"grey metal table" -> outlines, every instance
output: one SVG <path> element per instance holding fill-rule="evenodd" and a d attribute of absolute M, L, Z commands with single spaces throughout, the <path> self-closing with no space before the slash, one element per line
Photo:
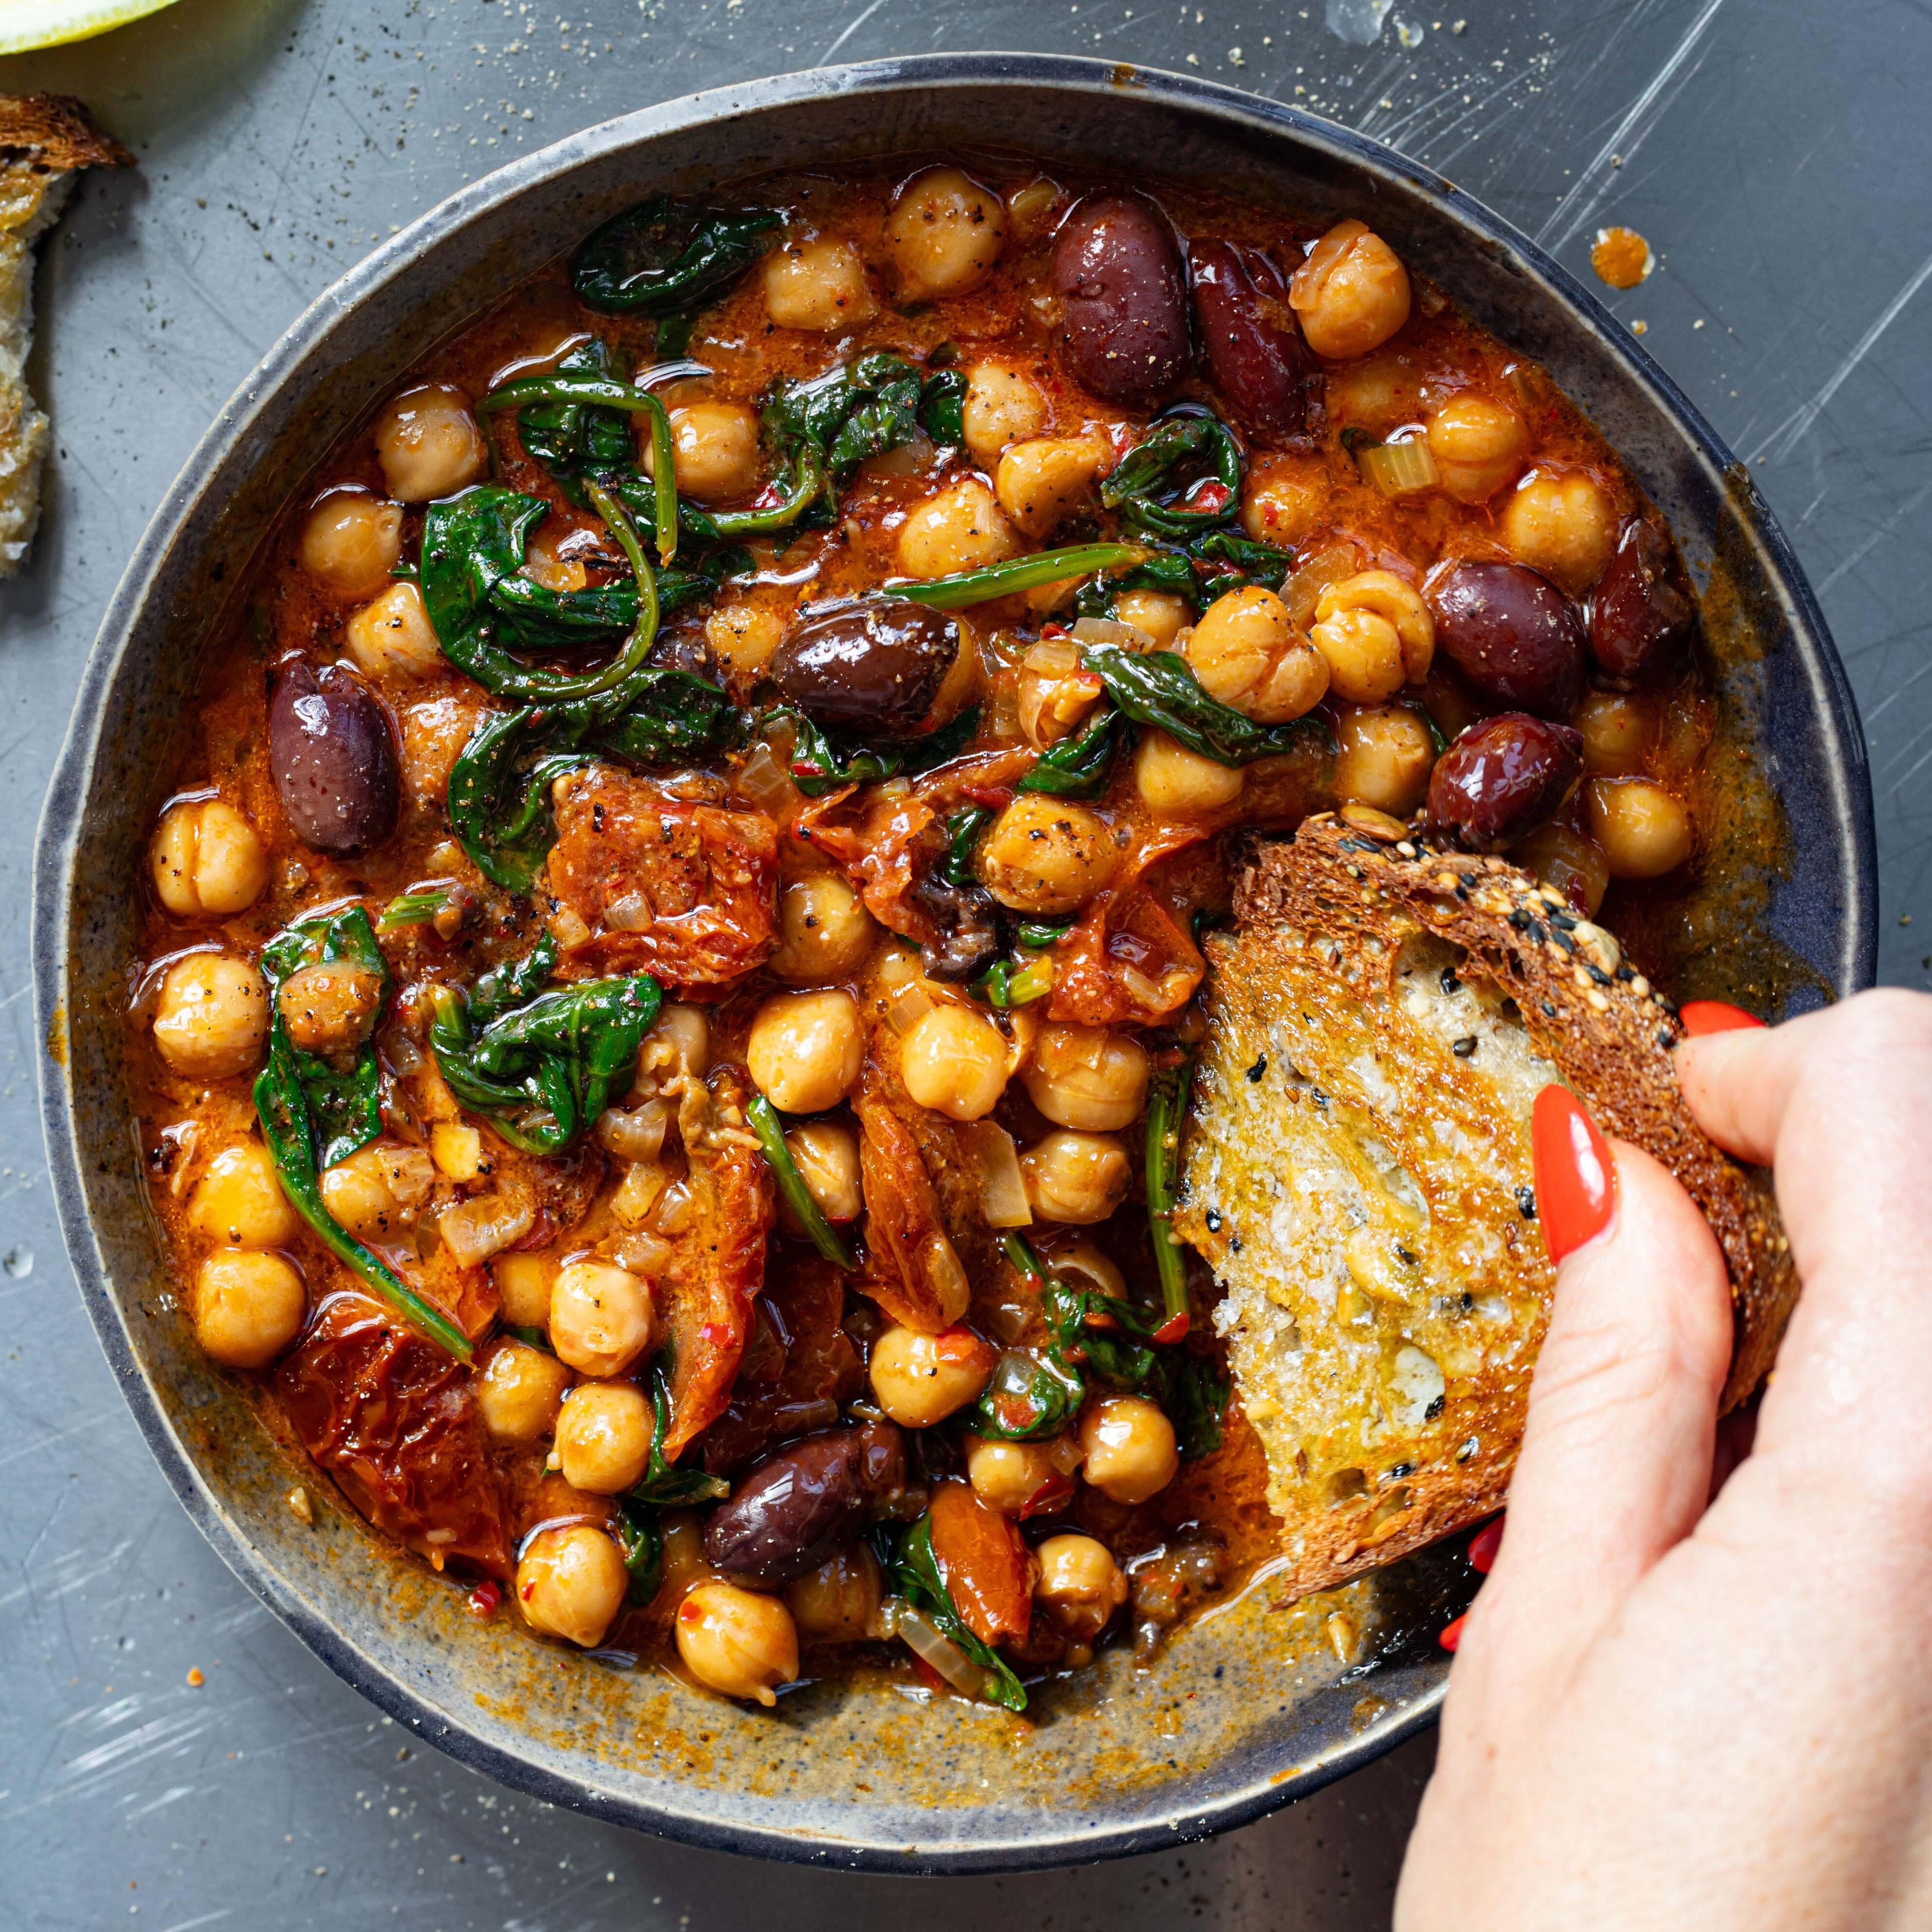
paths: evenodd
<path fill-rule="evenodd" d="M 107 1374 L 66 1268 L 50 1210 L 33 1095 L 37 1051 L 25 962 L 29 841 L 100 610 L 151 509 L 222 400 L 300 308 L 376 241 L 502 160 L 631 107 L 771 71 L 931 48 L 1086 52 L 1212 76 L 1312 108 L 1388 140 L 1456 178 L 1580 270 L 1600 223 L 1638 228 L 1660 257 L 1653 278 L 1613 303 L 1752 467 L 1818 586 L 1863 707 L 1877 790 L 1887 981 L 1932 985 L 1932 624 L 1923 586 L 1932 531 L 1931 16 L 1922 0 L 1844 0 L 1807 9 L 1772 0 L 1456 0 L 1437 13 L 1411 0 L 988 0 L 938 10 L 896 0 L 567 0 L 568 15 L 521 0 L 182 0 L 171 10 L 83 46 L 0 62 L 0 93 L 45 87 L 82 94 L 141 158 L 140 172 L 90 182 L 46 256 L 37 380 L 57 424 L 45 535 L 29 574 L 0 601 L 0 1862 L 6 1922 L 35 1928 L 228 1925 L 716 1928 L 776 1910 L 788 1926 L 895 1924 L 913 1910 L 968 1925 L 1364 1927 L 1384 1924 L 1405 1837 L 1433 1756 L 1426 1737 L 1282 1816 L 1210 1845 L 1089 1871 L 928 1886 L 759 1865 L 635 1838 L 508 1793 L 405 1740 L 309 1657 L 229 1575 L 174 1504 Z"/>

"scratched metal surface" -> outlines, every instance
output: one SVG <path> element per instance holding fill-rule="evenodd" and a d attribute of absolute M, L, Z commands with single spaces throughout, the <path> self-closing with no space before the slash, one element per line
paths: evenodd
<path fill-rule="evenodd" d="M 940 10 L 897 0 L 568 0 L 563 14 L 530 0 L 182 0 L 172 10 L 88 46 L 0 62 L 0 93 L 46 86 L 84 94 L 142 158 L 140 173 L 90 184 L 47 253 L 35 370 L 57 424 L 45 537 L 28 574 L 0 594 L 0 958 L 24 962 L 29 835 L 100 608 L 149 511 L 222 399 L 299 308 L 375 240 L 499 161 L 621 110 L 702 87 L 832 59 L 972 46 L 1093 53 L 1208 74 L 1310 106 L 1385 139 L 1452 176 L 1580 268 L 1603 220 L 1638 227 L 1659 254 L 1653 278 L 1613 303 L 1752 467 L 1818 586 L 1862 704 L 1873 752 L 1885 899 L 1882 976 L 1932 985 L 1932 627 L 1921 589 L 1932 532 L 1932 20 L 1919 0 L 1849 0 L 1808 12 L 1771 0 L 1622 0 L 1601 8 L 1462 0 L 1441 19 L 1410 0 L 1128 5 L 1107 0 L 988 0 Z M 8 1923 L 34 1928 L 229 1925 L 538 1928 L 737 1927 L 773 1899 L 790 1925 L 887 1924 L 920 1910 L 951 1928 L 1004 1918 L 1031 1926 L 1356 1928 L 1385 1923 L 1402 1841 L 1432 1755 L 1425 1738 L 1291 1812 L 1212 1845 L 1090 1871 L 930 1886 L 758 1866 L 632 1837 L 509 1794 L 402 1739 L 273 1623 L 199 1540 L 149 1461 L 98 1353 L 59 1252 L 32 1102 L 34 1052 L 23 962 L 0 984 L 0 1856 Z"/>

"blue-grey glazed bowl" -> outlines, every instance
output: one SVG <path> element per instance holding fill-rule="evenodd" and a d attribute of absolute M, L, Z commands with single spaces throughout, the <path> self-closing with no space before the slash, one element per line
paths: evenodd
<path fill-rule="evenodd" d="M 1072 1862 L 1150 1850 L 1247 1822 L 1370 1760 L 1432 1718 L 1447 1666 L 1431 1642 L 1402 1642 L 1401 1620 L 1436 1588 L 1423 1559 L 1353 1592 L 1377 1665 L 1346 1672 L 1329 1652 L 1315 1608 L 1271 1609 L 1264 1586 L 1180 1635 L 1148 1671 L 1116 1653 L 1085 1680 L 1040 1699 L 1036 1726 L 950 1702 L 932 1706 L 882 1682 L 808 1686 L 768 1716 L 707 1697 L 652 1670 L 567 1654 L 466 1611 L 460 1588 L 397 1562 L 186 1334 L 141 1185 L 121 1058 L 122 1023 L 137 938 L 139 863 L 200 653 L 269 522 L 326 447 L 429 348 L 609 214 L 661 188 L 688 191 L 761 169 L 934 148 L 997 146 L 1123 174 L 1215 178 L 1313 218 L 1361 214 L 1486 328 L 1540 362 L 1594 421 L 1669 518 L 1706 592 L 1706 621 L 1728 703 L 1750 730 L 1789 826 L 1784 866 L 1756 902 L 1715 895 L 1700 910 L 1708 934 L 1768 929 L 1803 999 L 1866 983 L 1876 946 L 1874 846 L 1864 748 L 1842 672 L 1786 542 L 1738 465 L 1675 387 L 1584 290 L 1484 207 L 1385 147 L 1296 110 L 1200 81 L 1082 60 L 985 54 L 887 62 L 757 82 L 638 112 L 523 159 L 452 197 L 357 266 L 304 313 L 223 409 L 142 537 L 106 614 L 46 807 L 35 864 L 34 952 L 44 1117 L 58 1210 L 88 1308 L 136 1418 L 181 1500 L 237 1574 L 334 1670 L 394 1717 L 463 1761 L 543 1798 L 706 1846 L 875 1870 L 953 1873 Z M 314 1527 L 298 1522 L 284 1498 L 300 1479 L 319 1500 Z M 1779 986 L 1730 986 L 1762 1003 Z"/>

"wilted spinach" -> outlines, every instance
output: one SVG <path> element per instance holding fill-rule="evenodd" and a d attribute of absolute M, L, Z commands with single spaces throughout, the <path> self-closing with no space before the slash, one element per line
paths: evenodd
<path fill-rule="evenodd" d="M 1184 1262 L 1179 1237 L 1172 1231 L 1172 1216 L 1178 1196 L 1182 1136 L 1191 1097 L 1194 1060 L 1190 1052 L 1182 1055 L 1175 1064 L 1160 1068 L 1151 1082 L 1145 1120 L 1144 1177 L 1147 1207 L 1163 1302 L 1169 1322 L 1184 1322 L 1189 1315 Z"/>
<path fill-rule="evenodd" d="M 614 314 L 640 312 L 660 318 L 689 314 L 722 292 L 773 245 L 782 219 L 776 212 L 758 208 L 730 211 L 706 208 L 658 195 L 602 224 L 580 247 L 571 266 L 572 286 L 579 298 L 593 308 Z"/>
<path fill-rule="evenodd" d="M 1183 656 L 1172 652 L 1134 652 L 1113 645 L 1090 644 L 1082 648 L 1083 666 L 1101 679 L 1118 709 L 1137 724 L 1159 727 L 1194 752 L 1225 766 L 1240 766 L 1264 757 L 1286 755 L 1326 741 L 1326 728 L 1310 718 L 1264 727 L 1213 698 L 1201 685 Z"/>
<path fill-rule="evenodd" d="M 626 1493 L 627 1501 L 656 1507 L 678 1508 L 724 1499 L 731 1493 L 729 1483 L 697 1468 L 680 1468 L 668 1461 L 662 1448 L 670 1429 L 672 1362 L 669 1350 L 660 1350 L 651 1366 L 650 1386 L 654 1420 L 652 1446 L 646 1468 L 638 1484 Z"/>
<path fill-rule="evenodd" d="M 886 1564 L 889 1584 L 893 1592 L 924 1616 L 948 1639 L 986 1673 L 982 1693 L 988 1700 L 1018 1712 L 1028 1706 L 1025 1690 L 1006 1662 L 969 1628 L 952 1602 L 932 1546 L 929 1514 L 908 1527 L 900 1536 Z"/>
<path fill-rule="evenodd" d="M 776 707 L 758 718 L 760 729 L 782 725 L 789 727 L 793 734 L 789 769 L 797 788 L 807 796 L 818 797 L 847 784 L 877 782 L 905 773 L 914 774 L 929 770 L 963 752 L 977 730 L 977 706 L 970 707 L 947 724 L 921 737 L 873 746 L 848 746 L 838 742 L 802 712 L 790 706 Z"/>
<path fill-rule="evenodd" d="M 1080 733 L 1053 744 L 1018 781 L 1016 790 L 1074 798 L 1093 797 L 1105 788 L 1124 722 L 1120 713 L 1108 706 Z"/>
<path fill-rule="evenodd" d="M 320 1174 L 375 1139 L 382 1130 L 380 1073 L 374 1047 L 365 1043 L 346 1071 L 296 1047 L 288 1035 L 278 995 L 286 979 L 309 965 L 342 960 L 380 974 L 386 1000 L 391 978 L 365 909 L 356 904 L 298 919 L 269 942 L 260 964 L 272 991 L 268 1060 L 254 1084 L 254 1098 L 265 1138 L 284 1190 L 295 1208 L 332 1253 L 412 1325 L 461 1360 L 470 1360 L 470 1345 L 460 1328 L 344 1228 L 323 1202 Z"/>
<path fill-rule="evenodd" d="M 661 988 L 649 975 L 621 976 L 540 992 L 516 1004 L 499 1006 L 500 1001 L 519 999 L 539 968 L 547 973 L 556 956 L 539 952 L 483 992 L 484 1019 L 459 989 L 436 987 L 430 1046 L 454 1098 L 467 1109 L 488 1118 L 504 1138 L 527 1153 L 550 1155 L 568 1146 L 588 1130 L 633 1078 L 640 1045 L 662 1006 Z"/>
<path fill-rule="evenodd" d="M 1160 418 L 1100 486 L 1101 502 L 1133 530 L 1172 538 L 1187 538 L 1232 521 L 1238 506 L 1242 467 L 1239 446 L 1226 423 L 1198 404 L 1182 404 Z"/>
<path fill-rule="evenodd" d="M 1096 577 L 1080 587 L 1075 600 L 1076 612 L 1081 617 L 1110 618 L 1116 616 L 1118 597 L 1129 591 L 1149 590 L 1179 597 L 1198 611 L 1232 590 L 1253 586 L 1278 590 L 1295 563 L 1293 554 L 1220 529 L 1177 545 L 1149 550 L 1143 561 L 1124 572 Z"/>
<path fill-rule="evenodd" d="M 746 1112 L 783 1199 L 798 1219 L 820 1255 L 848 1272 L 856 1268 L 856 1262 L 849 1247 L 833 1228 L 809 1190 L 784 1139 L 783 1126 L 776 1110 L 762 1095 L 754 1095 Z"/>

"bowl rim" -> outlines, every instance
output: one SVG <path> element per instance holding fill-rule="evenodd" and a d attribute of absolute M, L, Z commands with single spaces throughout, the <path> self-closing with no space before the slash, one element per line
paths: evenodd
<path fill-rule="evenodd" d="M 822 97 L 1010 85 L 1150 99 L 1178 114 L 1288 140 L 1428 196 L 1450 223 L 1489 243 L 1582 321 L 1622 370 L 1731 484 L 1738 513 L 1762 550 L 1820 688 L 1833 815 L 1850 848 L 1842 944 L 1833 976 L 1853 987 L 1872 982 L 1878 945 L 1876 845 L 1865 746 L 1849 682 L 1814 596 L 1782 530 L 1739 462 L 1686 395 L 1588 289 L 1512 224 L 1436 172 L 1370 137 L 1295 107 L 1214 81 L 1084 56 L 985 51 L 895 57 L 730 83 L 634 111 L 580 130 L 458 188 L 352 267 L 304 308 L 225 402 L 155 509 L 106 608 L 44 805 L 33 856 L 32 944 L 42 1119 L 54 1200 L 68 1256 L 97 1335 L 147 1443 L 183 1508 L 232 1572 L 329 1669 L 392 1718 L 468 1767 L 550 1802 L 699 1847 L 848 1869 L 903 1874 L 977 1873 L 1041 1868 L 1150 1852 L 1248 1823 L 1360 1768 L 1434 1722 L 1447 1687 L 1439 1682 L 1284 1777 L 1260 1772 L 1205 1806 L 1165 1805 L 1091 1832 L 919 1845 L 862 1842 L 701 1816 L 618 1795 L 587 1778 L 560 1775 L 452 1724 L 406 1682 L 380 1667 L 292 1590 L 256 1552 L 172 1429 L 136 1359 L 128 1319 L 90 1230 L 64 1013 L 74 865 L 107 693 L 131 641 L 157 566 L 178 539 L 211 477 L 235 452 L 290 373 L 344 314 L 406 271 L 421 246 L 514 200 L 531 186 L 640 140 Z"/>

